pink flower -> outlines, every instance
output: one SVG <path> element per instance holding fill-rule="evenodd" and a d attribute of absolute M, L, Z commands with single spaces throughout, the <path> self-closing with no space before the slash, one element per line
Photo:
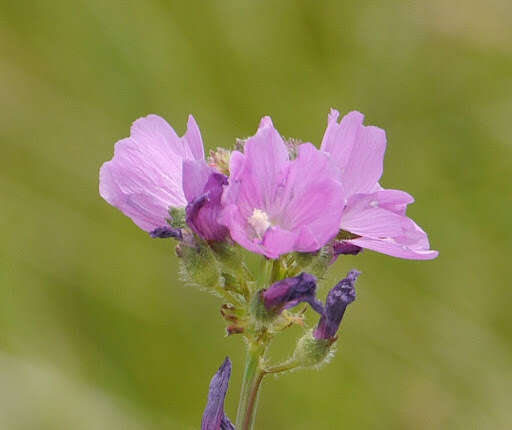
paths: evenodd
<path fill-rule="evenodd" d="M 169 207 L 186 207 L 187 201 L 182 184 L 182 165 L 184 160 L 204 160 L 204 151 L 200 131 L 193 117 L 189 116 L 186 133 L 180 138 L 164 119 L 156 115 L 149 115 L 135 121 L 131 128 L 130 137 L 120 140 L 115 146 L 114 157 L 100 168 L 100 194 L 107 202 L 116 207 L 133 220 L 134 223 L 147 232 L 151 232 L 168 229 L 166 221 L 169 217 Z"/>
<path fill-rule="evenodd" d="M 328 125 L 321 144 L 321 150 L 328 153 L 339 169 L 339 177 L 343 185 L 343 195 L 345 207 L 342 214 L 340 226 L 346 237 L 343 243 L 373 250 L 396 257 L 412 259 L 431 259 L 437 257 L 438 252 L 429 249 L 429 242 L 426 233 L 405 214 L 407 206 L 415 200 L 407 193 L 402 191 L 382 188 L 378 182 L 383 172 L 383 160 L 386 147 L 386 133 L 380 128 L 363 125 L 363 115 L 355 111 L 349 113 L 338 123 L 339 111 L 331 110 L 328 120 Z"/>
<path fill-rule="evenodd" d="M 274 127 L 270 118 L 264 117 L 256 134 L 245 142 L 244 153 L 233 151 L 230 162 L 230 181 L 223 198 L 224 207 L 219 221 L 228 227 L 233 239 L 247 249 L 272 258 L 294 251 L 309 252 L 318 250 L 336 235 L 339 228 L 343 203 L 342 188 L 336 177 L 336 170 L 327 156 L 308 143 L 297 146 L 297 159 L 291 160 L 285 143 Z"/>

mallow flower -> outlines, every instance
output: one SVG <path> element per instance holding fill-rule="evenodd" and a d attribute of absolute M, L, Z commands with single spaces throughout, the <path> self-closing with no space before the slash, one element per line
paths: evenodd
<path fill-rule="evenodd" d="M 207 404 L 202 417 L 201 430 L 234 430 L 234 426 L 224 412 L 224 403 L 229 383 L 231 372 L 231 361 L 227 357 L 211 380 L 209 388 L 208 399 Z"/>
<path fill-rule="evenodd" d="M 319 151 L 310 143 L 301 144 L 296 149 L 296 158 L 291 159 L 287 146 L 273 125 L 270 117 L 264 117 L 255 136 L 248 138 L 244 145 L 244 152 L 233 151 L 230 161 L 230 180 L 223 197 L 224 207 L 219 222 L 228 227 L 232 238 L 242 246 L 249 250 L 273 259 L 292 251 L 311 252 L 318 250 L 335 236 L 339 229 L 344 202 L 341 185 L 336 175 L 336 169 L 327 155 Z"/>
<path fill-rule="evenodd" d="M 438 252 L 429 249 L 430 245 L 426 234 L 415 222 L 406 216 L 406 207 L 415 200 L 407 192 L 391 189 L 383 189 L 378 182 L 383 172 L 383 160 L 386 147 L 386 136 L 384 130 L 377 127 L 363 125 L 364 116 L 357 111 L 349 112 L 338 124 L 339 111 L 331 110 L 328 119 L 328 124 L 321 145 L 321 150 L 328 154 L 339 169 L 339 178 L 343 185 L 344 208 L 341 215 L 339 242 L 334 248 L 335 254 L 356 253 L 358 248 L 366 248 L 400 258 L 415 259 L 431 259 L 437 257 Z"/>
<path fill-rule="evenodd" d="M 142 229 L 152 234 L 153 237 L 179 237 L 180 233 L 168 226 L 169 208 L 184 208 L 188 203 L 182 183 L 182 165 L 184 160 L 195 160 L 206 165 L 203 144 L 200 131 L 194 118 L 189 115 L 186 133 L 180 138 L 174 130 L 163 118 L 152 114 L 134 121 L 130 131 L 130 137 L 121 140 L 116 143 L 112 160 L 104 163 L 100 170 L 100 194 L 106 201 L 120 210 Z"/>

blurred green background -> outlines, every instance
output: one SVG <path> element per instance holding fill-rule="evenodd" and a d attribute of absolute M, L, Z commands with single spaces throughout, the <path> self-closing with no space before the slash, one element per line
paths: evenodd
<path fill-rule="evenodd" d="M 352 267 L 362 270 L 357 301 L 348 312 L 337 357 L 323 371 L 304 371 L 265 381 L 257 429 L 512 429 L 511 213 L 512 205 L 512 151 L 510 129 L 512 106 L 512 3 L 508 0 L 475 1 L 245 1 L 0 0 L 0 234 L 0 428 L 9 430 L 84 429 L 198 429 L 210 378 L 227 353 L 235 362 L 226 408 L 235 417 L 244 351 L 240 337 L 225 337 L 217 298 L 180 284 L 171 242 L 153 240 L 98 195 L 98 167 L 113 156 L 113 143 L 129 134 L 130 122 L 151 112 L 162 115 L 182 134 L 188 112 L 197 118 L 207 147 L 230 146 L 236 138 L 253 134 L 262 115 L 270 114 L 281 134 L 320 144 L 330 106 L 345 112 L 356 108 L 366 114 L 366 122 L 386 128 L 389 142 L 382 185 L 409 191 L 417 198 L 409 213 L 429 233 L 433 248 L 441 251 L 439 259 L 425 263 L 401 260 L 369 252 L 340 260 L 320 294 Z M 291 348 L 294 331 L 273 349 L 278 358 Z"/>

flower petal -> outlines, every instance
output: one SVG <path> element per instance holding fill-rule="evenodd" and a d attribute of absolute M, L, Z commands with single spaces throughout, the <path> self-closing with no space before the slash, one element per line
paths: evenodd
<path fill-rule="evenodd" d="M 190 202 L 204 193 L 204 188 L 210 176 L 215 170 L 211 167 L 203 160 L 183 160 L 183 173 L 182 184 L 185 197 L 188 202 Z"/>
<path fill-rule="evenodd" d="M 337 122 L 340 113 L 336 109 L 331 109 L 328 118 L 328 123 L 321 145 L 321 150 L 325 152 L 329 153 L 336 165 L 343 171 L 349 160 L 358 134 L 363 126 L 364 115 L 359 112 L 355 111 L 350 112 L 342 118 L 340 123 Z"/>
<path fill-rule="evenodd" d="M 277 258 L 281 255 L 291 252 L 295 249 L 295 244 L 299 235 L 295 232 L 289 231 L 277 226 L 276 227 L 272 227 L 266 232 L 259 252 L 270 258 Z"/>
<path fill-rule="evenodd" d="M 378 181 L 382 174 L 383 168 L 383 159 L 386 146 L 386 138 L 385 133 L 382 129 L 371 126 L 363 126 L 364 116 L 355 110 L 344 116 L 338 125 L 339 112 L 332 109 L 329 115 L 327 128 L 322 141 L 321 150 L 328 153 L 340 171 L 341 179 L 344 186 L 344 194 L 347 199 L 352 195 L 358 193 L 366 193 L 375 191 Z"/>
<path fill-rule="evenodd" d="M 253 207 L 261 208 L 267 212 L 272 205 L 276 195 L 276 189 L 275 184 L 281 181 L 286 168 L 289 162 L 289 157 L 287 148 L 284 142 L 272 123 L 270 117 L 264 117 L 261 121 L 259 128 L 255 136 L 248 138 L 245 144 L 245 153 L 247 161 L 245 165 L 245 175 L 251 177 L 247 184 L 252 186 L 246 187 L 247 191 L 251 193 L 246 195 L 253 203 Z"/>
<path fill-rule="evenodd" d="M 404 226 L 404 230 L 402 234 L 396 237 L 390 238 L 379 239 L 363 237 L 355 239 L 348 240 L 349 243 L 395 257 L 416 260 L 423 260 L 434 259 L 439 255 L 438 251 L 428 249 L 430 245 L 426 234 L 416 223 L 407 217 L 407 222 Z"/>
<path fill-rule="evenodd" d="M 335 180 L 336 173 L 334 165 L 327 155 L 319 151 L 309 143 L 299 145 L 297 158 L 291 163 L 284 190 L 279 199 L 275 201 L 270 216 L 276 216 L 280 225 L 290 230 L 300 232 L 295 249 L 304 252 L 317 250 L 336 235 L 339 228 L 343 204 L 342 187 L 340 183 Z"/>
<path fill-rule="evenodd" d="M 228 234 L 228 229 L 223 225 L 219 224 L 219 215 L 222 209 L 221 202 L 221 198 L 224 186 L 228 183 L 226 175 L 216 172 L 212 172 L 209 176 L 202 192 L 204 193 L 190 201 L 186 208 L 186 222 L 196 234 L 206 240 L 213 241 L 220 241 L 225 239 Z"/>
<path fill-rule="evenodd" d="M 377 127 L 367 126 L 360 129 L 347 164 L 342 172 L 342 179 L 345 195 L 350 196 L 357 193 L 367 193 L 373 191 L 383 172 L 383 160 L 386 147 L 386 136 L 384 130 Z"/>
<path fill-rule="evenodd" d="M 127 215 L 141 228 L 149 232 L 166 225 L 169 207 L 185 207 L 186 201 L 182 186 L 182 163 L 184 159 L 193 159 L 198 155 L 197 144 L 203 144 L 197 136 L 198 130 L 194 121 L 189 121 L 189 136 L 179 138 L 169 124 L 158 115 L 150 115 L 135 121 L 131 128 L 131 136 L 118 142 L 115 146 L 114 157 L 100 168 L 100 193 L 104 199 Z M 194 142 L 194 150 L 189 145 L 189 140 Z"/>
<path fill-rule="evenodd" d="M 183 138 L 186 142 L 194 158 L 198 160 L 204 159 L 204 147 L 200 130 L 193 116 L 189 114 L 187 125 L 187 130 Z"/>
<path fill-rule="evenodd" d="M 341 228 L 354 234 L 366 237 L 378 238 L 399 236 L 403 231 L 403 224 L 408 219 L 404 215 L 400 215 L 387 209 L 381 208 L 378 194 L 383 192 L 369 194 L 359 194 L 351 197 L 342 215 Z"/>

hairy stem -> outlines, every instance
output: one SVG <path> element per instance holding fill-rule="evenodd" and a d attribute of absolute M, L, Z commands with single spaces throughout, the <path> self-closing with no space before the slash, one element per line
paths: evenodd
<path fill-rule="evenodd" d="M 249 343 L 247 354 L 240 398 L 236 422 L 236 430 L 252 430 L 255 419 L 259 389 L 262 379 L 265 374 L 260 365 L 267 347 L 267 343 L 255 343 Z"/>
<path fill-rule="evenodd" d="M 265 368 L 263 371 L 264 375 L 269 374 L 275 374 L 288 371 L 295 369 L 298 365 L 299 364 L 295 361 L 291 360 L 282 364 L 270 367 Z"/>

